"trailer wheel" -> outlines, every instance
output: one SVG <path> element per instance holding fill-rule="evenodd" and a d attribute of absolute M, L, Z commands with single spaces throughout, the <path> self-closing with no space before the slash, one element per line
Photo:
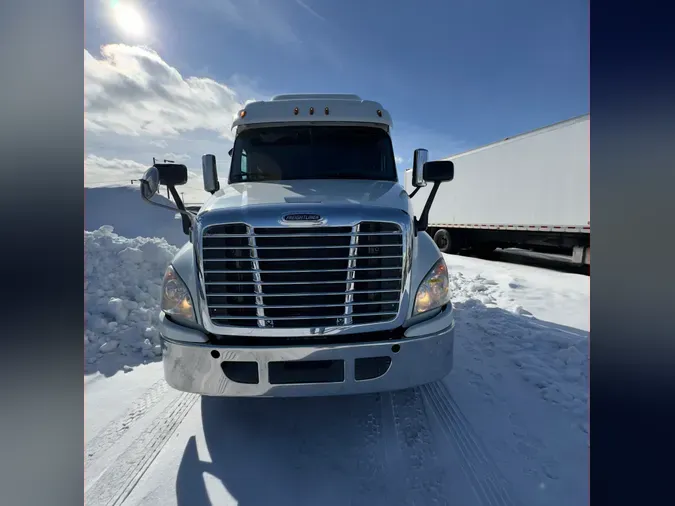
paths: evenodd
<path fill-rule="evenodd" d="M 444 253 L 457 253 L 456 248 L 454 248 L 452 243 L 451 236 L 448 230 L 442 228 L 437 230 L 433 237 L 433 239 L 440 251 Z"/>

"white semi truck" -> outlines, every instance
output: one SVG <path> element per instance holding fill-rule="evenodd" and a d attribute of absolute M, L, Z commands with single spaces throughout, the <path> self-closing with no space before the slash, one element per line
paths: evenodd
<path fill-rule="evenodd" d="M 165 379 L 178 390 L 213 396 L 301 396 L 351 394 L 401 389 L 438 380 L 450 371 L 453 364 L 454 320 L 446 264 L 430 236 L 424 232 L 433 199 L 441 183 L 453 180 L 452 161 L 427 161 L 427 150 L 415 150 L 415 180 L 434 187 L 417 218 L 410 199 L 398 177 L 390 135 L 391 116 L 380 104 L 351 95 L 280 95 L 268 101 L 249 103 L 235 118 L 236 135 L 228 172 L 219 174 L 213 154 L 202 158 L 205 191 L 212 194 L 197 212 L 185 208 L 175 187 L 187 183 L 187 167 L 171 163 L 154 164 L 141 179 L 142 199 L 176 212 L 176 208 L 151 201 L 161 185 L 166 185 L 174 198 L 189 240 L 171 262 L 163 281 L 160 321 Z"/>
<path fill-rule="evenodd" d="M 455 177 L 452 184 L 441 187 L 430 212 L 427 233 L 431 235 L 442 252 L 455 253 L 463 249 L 472 249 L 484 254 L 500 247 L 517 247 L 552 253 L 570 252 L 577 263 L 590 265 L 590 115 L 585 115 L 452 156 L 455 168 Z M 415 212 L 422 212 L 425 196 L 429 194 L 429 187 L 421 189 L 413 201 Z M 406 187 L 412 191 L 412 171 L 406 171 Z"/>

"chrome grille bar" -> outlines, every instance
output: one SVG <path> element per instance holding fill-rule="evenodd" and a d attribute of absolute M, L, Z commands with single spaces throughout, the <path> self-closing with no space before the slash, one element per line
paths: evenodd
<path fill-rule="evenodd" d="M 387 232 L 383 233 L 364 234 L 354 233 L 343 234 L 337 233 L 315 234 L 308 234 L 302 233 L 298 234 L 294 234 L 291 236 L 295 238 L 322 237 L 346 237 L 363 235 L 364 236 L 401 236 L 400 232 L 396 233 Z M 248 234 L 213 234 L 208 236 L 211 238 L 246 238 L 251 236 Z M 260 234 L 259 238 L 288 238 L 291 234 Z"/>
<path fill-rule="evenodd" d="M 352 255 L 345 257 L 308 258 L 277 258 L 271 259 L 267 258 L 263 261 L 267 262 L 282 261 L 286 262 L 291 261 L 326 261 L 360 259 L 400 259 L 403 257 L 399 255 L 383 256 L 365 256 L 367 257 Z M 232 262 L 236 260 L 224 259 L 205 259 L 205 261 L 220 262 Z M 350 245 L 350 249 L 356 249 L 356 247 Z"/>
<path fill-rule="evenodd" d="M 250 285 L 256 284 L 265 285 L 305 285 L 310 284 L 306 281 L 292 282 L 240 282 L 206 282 L 205 285 L 231 285 L 235 284 Z M 397 277 L 395 278 L 384 278 L 362 279 L 356 281 L 360 283 L 367 282 L 392 282 L 401 280 Z M 345 281 L 324 281 L 318 280 L 313 283 L 338 284 L 345 284 Z M 363 293 L 377 293 L 374 291 L 369 291 Z M 265 296 L 269 296 L 269 294 L 265 294 Z"/>
<path fill-rule="evenodd" d="M 274 320 L 292 320 L 301 319 L 324 320 L 344 320 L 340 316 L 333 315 L 313 316 L 315 315 L 305 316 L 302 315 L 298 316 L 294 315 L 289 317 L 274 317 Z M 231 317 L 212 317 L 213 320 L 241 319 L 258 320 L 257 316 L 246 317 L 240 316 L 235 316 Z M 358 316 L 395 316 L 398 312 L 388 312 L 384 313 L 380 312 L 376 312 L 372 313 L 363 313 Z M 346 324 L 337 324 L 338 326 Z"/>
<path fill-rule="evenodd" d="M 255 237 L 252 233 L 252 228 L 247 225 L 247 234 L 249 235 L 248 242 L 251 248 L 251 252 L 253 271 L 252 271 L 255 284 L 254 289 L 256 296 L 255 295 L 256 307 L 256 315 L 258 318 L 257 323 L 258 327 L 265 327 L 266 323 L 264 319 L 265 318 L 263 298 L 261 294 L 262 292 L 260 271 L 260 267 L 257 254 Z"/>
<path fill-rule="evenodd" d="M 243 270 L 223 270 L 209 269 L 209 273 L 216 274 L 239 273 L 254 273 L 280 274 L 284 274 L 293 272 L 298 273 L 310 273 L 333 272 L 347 272 L 364 271 L 387 270 L 401 270 L 401 267 L 397 266 L 395 267 L 386 267 L 360 268 L 352 267 L 345 269 L 318 269 L 276 270 L 263 270 L 259 269 Z"/>
<path fill-rule="evenodd" d="M 353 320 L 351 319 L 353 299 L 353 292 L 355 285 L 353 281 L 356 276 L 357 249 L 352 246 L 358 245 L 359 233 L 360 224 L 357 224 L 352 230 L 352 235 L 350 241 L 349 259 L 347 273 L 347 286 L 345 300 L 345 316 L 344 325 L 351 325 Z"/>
<path fill-rule="evenodd" d="M 336 304 L 320 304 L 298 305 L 271 305 L 267 304 L 261 305 L 256 304 L 254 305 L 230 305 L 210 304 L 210 308 L 218 308 L 222 309 L 233 308 L 256 308 L 260 307 L 270 309 L 299 308 L 328 307 L 344 307 L 345 303 L 338 303 Z M 393 301 L 384 301 L 379 303 L 367 302 L 351 302 L 347 303 L 349 306 L 362 305 L 378 305 L 391 304 Z M 347 292 L 348 295 L 350 292 Z"/>
<path fill-rule="evenodd" d="M 205 250 L 221 250 L 244 249 L 253 249 L 249 246 L 222 247 L 208 247 L 206 246 L 202 248 Z M 284 249 L 312 249 L 311 247 L 307 246 L 285 246 Z M 259 246 L 254 249 L 263 250 L 277 250 L 280 249 L 276 246 L 266 247 L 261 247 Z M 321 247 L 324 249 L 344 249 L 344 246 L 336 246 L 326 245 Z M 361 246 L 355 246 L 355 248 L 364 247 L 368 247 L 367 245 Z"/>

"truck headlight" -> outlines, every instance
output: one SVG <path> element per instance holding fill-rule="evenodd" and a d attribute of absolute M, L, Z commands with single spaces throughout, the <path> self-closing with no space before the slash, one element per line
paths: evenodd
<path fill-rule="evenodd" d="M 421 283 L 417 291 L 414 308 L 412 316 L 414 316 L 440 307 L 450 302 L 449 283 L 447 267 L 442 257 L 437 261 Z"/>
<path fill-rule="evenodd" d="M 169 265 L 165 274 L 162 287 L 161 310 L 176 320 L 185 322 L 196 323 L 194 308 L 190 294 L 185 284 L 176 272 L 172 265 Z"/>

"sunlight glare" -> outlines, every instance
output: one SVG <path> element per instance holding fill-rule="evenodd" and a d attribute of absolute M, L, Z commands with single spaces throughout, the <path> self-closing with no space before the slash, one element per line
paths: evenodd
<path fill-rule="evenodd" d="M 131 36 L 138 37 L 145 35 L 145 24 L 143 19 L 137 10 L 134 7 L 117 2 L 113 6 L 115 19 L 118 27 L 126 34 Z"/>

